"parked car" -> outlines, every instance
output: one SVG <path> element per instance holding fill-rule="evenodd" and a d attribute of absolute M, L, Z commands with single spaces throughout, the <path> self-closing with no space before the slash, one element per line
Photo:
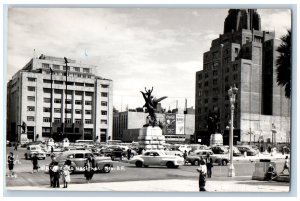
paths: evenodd
<path fill-rule="evenodd" d="M 248 146 L 242 145 L 243 146 L 239 146 L 237 147 L 239 151 L 243 154 L 246 152 L 247 154 L 247 156 L 254 156 L 259 152 L 256 151 L 252 148 Z"/>
<path fill-rule="evenodd" d="M 38 159 L 42 159 L 45 160 L 46 156 L 46 152 L 42 150 L 41 146 L 37 145 L 31 145 L 27 146 L 27 147 L 24 155 L 26 160 L 29 159 L 31 159 L 36 153 L 38 158 Z"/>
<path fill-rule="evenodd" d="M 212 146 L 211 149 L 212 150 L 214 154 L 227 154 L 229 151 L 227 147 L 223 146 Z"/>
<path fill-rule="evenodd" d="M 135 164 L 137 168 L 138 167 L 143 167 L 141 166 L 147 167 L 151 165 L 152 166 L 166 166 L 169 168 L 178 168 L 179 166 L 184 164 L 184 160 L 182 157 L 171 155 L 167 155 L 164 151 L 158 150 L 148 150 L 150 151 L 146 151 L 141 155 L 134 156 L 131 160 L 130 158 L 129 163 L 131 164 Z"/>
<path fill-rule="evenodd" d="M 59 166 L 63 166 L 66 160 L 68 159 L 72 162 L 70 168 L 72 173 L 75 172 L 80 171 L 78 172 L 84 171 L 84 166 L 86 159 L 90 156 L 94 157 L 97 171 L 108 173 L 110 172 L 112 167 L 113 167 L 113 161 L 109 158 L 111 157 L 95 156 L 92 152 L 85 150 L 69 150 L 71 151 L 66 151 L 61 153 L 57 158 L 57 162 L 59 163 Z"/>
<path fill-rule="evenodd" d="M 176 156 L 183 157 L 183 153 L 180 151 L 166 151 L 164 152 L 168 155 L 172 155 Z"/>
<path fill-rule="evenodd" d="M 193 148 L 189 145 L 180 145 L 178 148 L 178 150 L 182 152 L 183 154 L 186 150 L 187 152 L 187 153 L 191 151 L 192 149 Z"/>
<path fill-rule="evenodd" d="M 204 159 L 206 159 L 208 153 L 211 157 L 214 164 L 215 163 L 221 165 L 227 165 L 229 161 L 228 154 L 215 154 L 210 150 L 197 150 L 188 155 L 186 161 L 191 164 L 194 165 L 198 166 L 200 163 L 201 158 Z"/>
<path fill-rule="evenodd" d="M 233 146 L 233 156 L 241 156 L 242 154 L 236 146 Z M 229 152 L 230 150 L 230 149 L 228 145 L 225 145 L 225 146 L 228 150 Z"/>

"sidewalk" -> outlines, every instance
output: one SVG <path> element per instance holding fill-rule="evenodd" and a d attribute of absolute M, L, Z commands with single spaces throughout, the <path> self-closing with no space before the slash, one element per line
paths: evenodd
<path fill-rule="evenodd" d="M 33 186 L 11 187 L 5 188 L 8 190 L 29 190 L 58 191 L 100 191 L 104 192 L 109 191 L 115 191 L 138 192 L 144 191 L 157 192 L 198 192 L 198 179 L 192 180 L 185 180 L 173 179 L 171 180 L 158 180 L 136 181 L 117 182 L 76 184 L 71 183 L 67 189 L 63 188 L 51 188 L 48 186 Z M 289 192 L 289 183 L 276 182 L 258 181 L 249 179 L 245 179 L 239 180 L 235 178 L 224 178 L 220 181 L 210 180 L 208 178 L 206 185 L 206 190 L 210 192 Z"/>

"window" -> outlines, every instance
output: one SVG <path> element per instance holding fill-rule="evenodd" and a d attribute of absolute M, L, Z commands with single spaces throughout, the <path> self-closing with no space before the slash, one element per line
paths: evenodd
<path fill-rule="evenodd" d="M 102 119 L 101 122 L 101 124 L 107 124 L 107 120 Z"/>
<path fill-rule="evenodd" d="M 42 64 L 42 68 L 47 69 L 51 68 L 50 67 L 49 64 L 43 63 Z"/>
<path fill-rule="evenodd" d="M 68 124 L 72 123 L 71 118 L 66 118 L 65 121 L 65 123 L 69 123 Z"/>
<path fill-rule="evenodd" d="M 218 71 L 216 70 L 213 71 L 213 76 L 214 76 L 218 75 Z"/>
<path fill-rule="evenodd" d="M 65 104 L 71 104 L 71 100 L 70 99 L 66 99 L 65 102 Z"/>
<path fill-rule="evenodd" d="M 27 90 L 29 91 L 33 91 L 34 92 L 35 91 L 35 87 L 29 86 L 28 86 Z"/>
<path fill-rule="evenodd" d="M 79 72 L 80 72 L 80 68 L 78 67 L 73 67 L 74 69 L 74 71 Z"/>
<path fill-rule="evenodd" d="M 63 81 L 54 80 L 54 84 L 63 84 Z"/>
<path fill-rule="evenodd" d="M 204 84 L 204 86 L 208 86 L 208 82 L 207 80 Z"/>
<path fill-rule="evenodd" d="M 89 114 L 90 115 L 91 114 L 91 110 L 85 110 L 85 114 Z"/>
<path fill-rule="evenodd" d="M 107 115 L 107 111 L 103 110 L 101 112 L 102 115 Z"/>
<path fill-rule="evenodd" d="M 54 108 L 54 113 L 61 113 L 61 108 Z"/>
<path fill-rule="evenodd" d="M 63 70 L 66 71 L 66 66 L 63 66 Z M 70 66 L 68 66 L 67 69 L 67 71 L 70 71 Z"/>
<path fill-rule="evenodd" d="M 202 87 L 202 83 L 199 83 L 198 86 L 200 89 Z"/>
<path fill-rule="evenodd" d="M 36 82 L 36 78 L 33 78 L 29 77 L 27 78 L 28 82 Z"/>
<path fill-rule="evenodd" d="M 27 96 L 27 100 L 30 101 L 35 101 L 35 97 L 33 96 Z"/>
<path fill-rule="evenodd" d="M 218 98 L 213 98 L 213 102 L 218 102 Z"/>
<path fill-rule="evenodd" d="M 35 111 L 35 107 L 33 106 L 27 106 L 27 111 Z"/>
<path fill-rule="evenodd" d="M 51 83 L 51 80 L 45 79 L 43 79 L 43 83 Z"/>
<path fill-rule="evenodd" d="M 238 74 L 234 74 L 233 76 L 233 80 L 236 80 L 238 76 L 236 75 Z"/>
<path fill-rule="evenodd" d="M 50 118 L 48 117 L 44 117 L 43 120 L 43 122 L 50 122 Z"/>
<path fill-rule="evenodd" d="M 91 119 L 85 119 L 85 123 L 88 124 L 92 124 L 92 123 Z"/>
<path fill-rule="evenodd" d="M 208 99 L 204 99 L 204 103 L 208 103 Z"/>
<path fill-rule="evenodd" d="M 108 93 L 104 92 L 102 92 L 101 95 L 103 97 L 108 97 Z"/>
<path fill-rule="evenodd" d="M 53 65 L 53 69 L 58 70 L 60 70 L 60 66 L 58 65 Z"/>
<path fill-rule="evenodd" d="M 208 78 L 208 74 L 206 72 L 205 74 L 205 78 Z"/>
<path fill-rule="evenodd" d="M 80 119 L 75 119 L 75 124 L 82 124 L 82 120 Z"/>
<path fill-rule="evenodd" d="M 94 87 L 94 84 L 85 83 L 85 86 L 88 87 Z"/>
<path fill-rule="evenodd" d="M 54 99 L 54 103 L 61 103 L 61 99 L 56 99 L 58 98 Z"/>
<path fill-rule="evenodd" d="M 76 109 L 75 112 L 75 114 L 81 114 L 82 112 L 82 110 Z"/>
<path fill-rule="evenodd" d="M 80 100 L 75 100 L 75 104 L 77 105 L 81 105 L 82 103 L 82 101 Z"/>
<path fill-rule="evenodd" d="M 227 75 L 225 78 L 225 82 L 228 82 L 229 78 Z"/>
<path fill-rule="evenodd" d="M 202 74 L 199 74 L 198 77 L 199 80 L 203 79 L 202 78 Z"/>
<path fill-rule="evenodd" d="M 85 101 L 85 105 L 92 105 L 92 101 Z"/>
<path fill-rule="evenodd" d="M 74 82 L 67 82 L 67 85 L 74 85 Z"/>
<path fill-rule="evenodd" d="M 50 108 L 46 107 L 44 107 L 43 110 L 43 112 L 51 112 Z"/>
<path fill-rule="evenodd" d="M 43 93 L 51 93 L 51 89 L 49 88 L 43 88 Z"/>
<path fill-rule="evenodd" d="M 218 79 L 213 79 L 213 85 L 216 85 L 218 83 Z"/>
<path fill-rule="evenodd" d="M 27 121 L 34 121 L 34 116 L 27 116 Z"/>
<path fill-rule="evenodd" d="M 87 75 L 88 78 L 91 78 L 91 75 Z"/>
<path fill-rule="evenodd" d="M 61 118 L 54 118 L 54 122 L 57 123 L 61 123 Z"/>
<path fill-rule="evenodd" d="M 85 92 L 85 95 L 88 96 L 92 96 L 94 94 L 91 92 Z"/>
<path fill-rule="evenodd" d="M 79 154 L 75 154 L 75 158 L 84 158 L 84 154 L 78 153 Z"/>
<path fill-rule="evenodd" d="M 101 87 L 104 88 L 108 88 L 109 85 L 101 84 Z"/>
<path fill-rule="evenodd" d="M 107 102 L 105 101 L 101 101 L 101 106 L 107 106 Z"/>
<path fill-rule="evenodd" d="M 84 83 L 75 82 L 75 86 L 84 86 Z"/>
<path fill-rule="evenodd" d="M 236 71 L 237 70 L 237 66 L 239 65 L 235 64 L 233 66 L 233 71 Z"/>
<path fill-rule="evenodd" d="M 83 68 L 83 72 L 88 73 L 90 72 L 90 69 L 88 68 Z"/>
<path fill-rule="evenodd" d="M 46 103 L 50 103 L 51 101 L 51 99 L 49 98 L 44 98 L 44 102 Z"/>
<path fill-rule="evenodd" d="M 71 109 L 65 109 L 65 113 L 71 113 Z"/>

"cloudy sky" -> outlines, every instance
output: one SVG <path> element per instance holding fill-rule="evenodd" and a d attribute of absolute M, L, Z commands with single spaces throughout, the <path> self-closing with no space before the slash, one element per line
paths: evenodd
<path fill-rule="evenodd" d="M 202 69 L 202 59 L 203 53 L 209 50 L 211 41 L 223 33 L 223 24 L 229 9 L 216 9 L 150 8 L 142 9 L 134 8 L 10 8 L 8 12 L 8 59 L 7 76 L 8 80 L 34 56 L 33 50 L 36 49 L 36 56 L 43 54 L 53 56 L 70 58 L 85 63 L 98 66 L 94 71 L 99 76 L 112 79 L 114 83 L 114 106 L 118 109 L 133 108 L 140 107 L 144 104 L 143 99 L 139 91 L 154 86 L 153 94 L 158 97 L 163 96 L 169 96 L 162 103 L 163 107 L 174 109 L 178 100 L 178 106 L 183 108 L 185 97 L 188 102 L 188 107 L 194 106 L 195 80 L 195 72 Z M 262 30 L 275 30 L 277 38 L 286 33 L 287 29 L 291 27 L 291 11 L 286 9 L 262 9 L 257 10 L 261 17 Z M 86 51 L 88 56 L 84 55 Z"/>

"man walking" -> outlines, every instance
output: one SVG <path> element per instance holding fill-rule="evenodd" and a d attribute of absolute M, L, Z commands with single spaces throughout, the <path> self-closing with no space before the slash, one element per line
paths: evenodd
<path fill-rule="evenodd" d="M 130 160 L 131 156 L 131 149 L 129 147 L 127 150 L 127 159 Z"/>
<path fill-rule="evenodd" d="M 284 165 L 283 169 L 280 174 L 284 174 L 283 173 L 287 168 L 289 175 L 290 173 L 290 167 L 289 169 L 290 165 L 290 162 L 288 156 L 286 156 Z"/>

